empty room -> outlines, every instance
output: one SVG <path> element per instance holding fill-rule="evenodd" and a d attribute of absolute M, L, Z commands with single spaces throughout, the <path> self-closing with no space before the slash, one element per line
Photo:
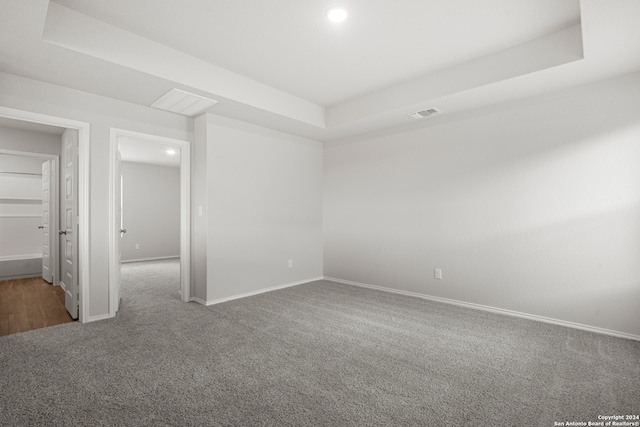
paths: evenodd
<path fill-rule="evenodd" d="M 59 292 L 70 323 L 26 329 L 13 324 L 14 302 L 1 292 L 10 282 L 0 281 L 0 327 L 11 332 L 0 338 L 0 425 L 423 426 L 577 426 L 640 426 L 640 25 L 639 0 L 344 0 L 292 1 L 0 0 L 0 123 L 9 128 L 0 139 L 1 155 L 33 157 L 33 147 L 12 136 L 45 128 L 62 130 L 55 154 L 59 190 L 52 200 L 59 215 L 46 224 L 57 258 L 47 290 Z M 20 210 L 29 216 L 27 228 L 1 227 L 0 254 L 34 260 L 36 271 L 22 274 L 40 279 L 48 249 L 26 235 L 39 235 L 41 194 L 19 204 L 14 193 L 19 164 L 6 159 L 0 187 L 0 222 L 7 225 Z M 11 281 L 11 290 L 22 294 L 21 282 Z M 35 191 L 39 173 L 30 170 Z"/>

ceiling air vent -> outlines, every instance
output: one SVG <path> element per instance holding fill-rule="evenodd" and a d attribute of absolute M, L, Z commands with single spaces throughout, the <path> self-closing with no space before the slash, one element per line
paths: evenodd
<path fill-rule="evenodd" d="M 152 107 L 188 116 L 193 116 L 217 103 L 218 101 L 190 93 L 174 88 L 152 104 Z"/>
<path fill-rule="evenodd" d="M 420 119 L 431 116 L 441 113 L 440 109 L 434 108 L 430 108 L 428 109 L 427 109 L 416 112 L 409 114 L 409 116 L 415 119 Z"/>

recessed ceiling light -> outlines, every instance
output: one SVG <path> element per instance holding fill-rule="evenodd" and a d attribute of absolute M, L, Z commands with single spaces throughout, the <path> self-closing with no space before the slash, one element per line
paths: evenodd
<path fill-rule="evenodd" d="M 336 23 L 344 21 L 347 17 L 348 17 L 349 13 L 347 9 L 342 7 L 333 7 L 329 9 L 328 9 L 326 13 L 327 18 L 331 21 Z"/>
<path fill-rule="evenodd" d="M 176 154 L 176 150 L 172 149 L 169 149 L 165 152 L 170 155 L 174 155 Z"/>

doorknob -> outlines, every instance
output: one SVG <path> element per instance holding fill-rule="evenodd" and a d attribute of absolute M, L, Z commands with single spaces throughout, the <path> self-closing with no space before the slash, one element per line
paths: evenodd
<path fill-rule="evenodd" d="M 121 229 L 120 232 L 124 234 L 125 233 L 128 231 L 125 229 Z"/>
<path fill-rule="evenodd" d="M 65 235 L 68 233 L 64 230 L 60 230 L 59 233 L 59 235 Z"/>

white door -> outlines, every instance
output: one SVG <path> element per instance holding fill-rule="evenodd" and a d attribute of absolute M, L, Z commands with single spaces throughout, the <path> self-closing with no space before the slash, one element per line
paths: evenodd
<path fill-rule="evenodd" d="M 71 132 L 67 131 L 63 136 L 64 151 L 63 155 L 64 165 L 64 215 L 62 219 L 63 223 L 59 232 L 62 241 L 61 250 L 62 268 L 61 283 L 65 291 L 65 305 L 67 310 L 75 320 L 78 316 L 78 200 L 78 185 L 77 181 L 78 171 L 78 139 L 76 131 Z"/>
<path fill-rule="evenodd" d="M 116 299 L 113 303 L 115 308 L 115 312 L 119 311 L 119 306 L 121 298 L 121 240 L 124 236 L 127 230 L 124 228 L 123 217 L 122 188 L 123 190 L 123 179 L 120 170 L 121 154 L 118 150 L 117 155 L 115 169 L 115 175 L 118 181 L 114 188 L 116 192 L 115 197 L 116 204 L 115 209 L 115 218 L 117 233 L 118 234 L 115 238 L 117 255 L 117 267 L 115 273 L 117 275 L 115 283 L 116 283 Z"/>
<path fill-rule="evenodd" d="M 43 232 L 42 238 L 43 243 L 42 252 L 42 278 L 49 283 L 53 283 L 53 268 L 54 262 L 52 259 L 52 250 L 55 240 L 51 232 L 51 225 L 53 222 L 54 215 L 52 200 L 52 191 L 54 183 L 53 177 L 54 169 L 54 164 L 53 160 L 47 160 L 42 165 L 42 223 L 41 228 Z"/>

